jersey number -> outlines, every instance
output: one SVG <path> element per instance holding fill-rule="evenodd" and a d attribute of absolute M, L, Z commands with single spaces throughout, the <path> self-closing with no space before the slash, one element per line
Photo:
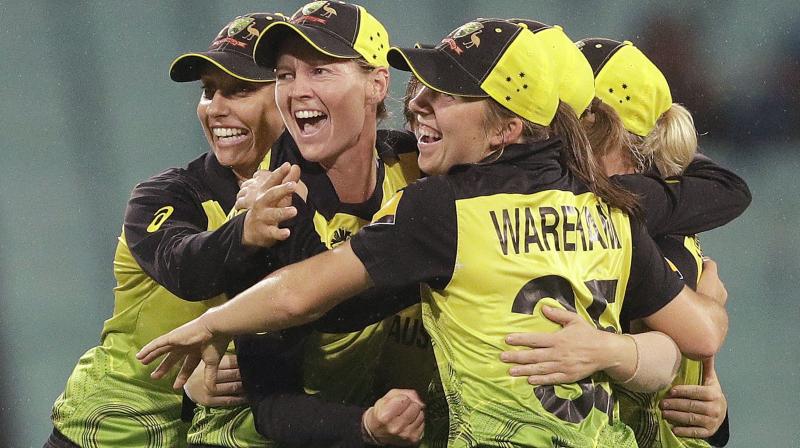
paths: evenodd
<path fill-rule="evenodd" d="M 535 387 L 534 392 L 544 409 L 564 421 L 578 423 L 588 416 L 593 407 L 607 414 L 611 419 L 613 408 L 613 399 L 604 388 L 596 386 L 590 377 L 575 383 L 581 390 L 582 394 L 574 399 L 562 398 L 556 395 L 556 385 L 541 385 Z M 537 303 L 545 298 L 553 298 L 569 311 L 576 312 L 575 293 L 571 283 L 562 276 L 550 275 L 531 280 L 519 291 L 512 305 L 512 313 L 532 315 Z M 614 332 L 614 327 L 603 327 L 599 321 L 600 317 L 610 303 L 615 301 L 617 280 L 591 280 L 583 283 L 592 294 L 592 302 L 586 310 L 597 329 Z"/>

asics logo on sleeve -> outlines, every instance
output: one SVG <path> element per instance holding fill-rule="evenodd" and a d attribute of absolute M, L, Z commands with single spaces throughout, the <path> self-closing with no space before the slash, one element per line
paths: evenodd
<path fill-rule="evenodd" d="M 166 220 L 170 217 L 174 210 L 174 207 L 170 206 L 166 206 L 161 208 L 156 212 L 153 220 L 147 228 L 147 232 L 151 233 L 157 231 Z"/>

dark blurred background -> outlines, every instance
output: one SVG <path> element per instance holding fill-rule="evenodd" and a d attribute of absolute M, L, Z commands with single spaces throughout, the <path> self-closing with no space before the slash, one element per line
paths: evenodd
<path fill-rule="evenodd" d="M 113 310 L 112 258 L 128 194 L 136 183 L 168 167 L 182 164 L 208 149 L 194 114 L 200 86 L 170 82 L 166 71 L 173 57 L 187 50 L 204 50 L 218 30 L 234 16 L 251 11 L 282 11 L 290 15 L 302 2 L 210 1 L 167 2 L 0 0 L 0 77 L 4 158 L 0 166 L 0 351 L 0 446 L 40 447 L 50 430 L 49 410 L 81 353 L 97 343 L 102 323 Z M 525 17 L 563 26 L 573 39 L 595 36 L 632 40 L 661 67 L 671 84 L 674 98 L 694 112 L 704 152 L 732 167 L 748 180 L 754 195 L 753 205 L 740 220 L 700 237 L 707 253 L 719 261 L 721 274 L 729 290 L 730 332 L 717 364 L 729 400 L 733 435 L 730 447 L 800 447 L 800 429 L 795 408 L 800 401 L 800 301 L 797 296 L 800 265 L 798 174 L 800 167 L 800 4 L 796 1 L 544 1 L 365 1 L 361 3 L 386 24 L 396 45 L 409 46 L 418 41 L 434 43 L 452 29 L 474 17 Z M 393 97 L 400 98 L 407 75 L 394 71 Z M 399 101 L 390 104 L 396 115 L 386 125 L 401 126 Z"/>

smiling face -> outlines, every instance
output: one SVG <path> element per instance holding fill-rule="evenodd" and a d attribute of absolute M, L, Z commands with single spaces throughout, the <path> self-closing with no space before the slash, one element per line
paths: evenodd
<path fill-rule="evenodd" d="M 274 90 L 274 83 L 253 83 L 240 80 L 223 72 L 215 67 L 208 66 L 201 75 L 203 94 L 197 106 L 197 114 L 208 142 L 220 164 L 231 168 L 241 178 L 250 178 L 278 136 L 283 132 L 283 123 L 275 105 Z"/>
<path fill-rule="evenodd" d="M 388 70 L 381 68 L 366 72 L 355 60 L 330 58 L 318 52 L 298 37 L 292 37 L 281 43 L 276 64 L 276 102 L 288 130 L 296 142 L 304 158 L 330 167 L 342 153 L 353 147 L 368 146 L 371 151 L 374 142 L 377 124 L 376 114 L 377 106 L 383 99 L 388 81 Z"/>
<path fill-rule="evenodd" d="M 491 152 L 493 147 L 502 143 L 502 138 L 487 130 L 487 122 L 485 113 L 486 99 L 471 99 L 443 94 L 424 86 L 419 88 L 408 106 L 414 118 L 408 123 L 418 140 L 419 156 L 418 161 L 421 171 L 431 175 L 444 174 L 455 165 L 479 162 Z"/>

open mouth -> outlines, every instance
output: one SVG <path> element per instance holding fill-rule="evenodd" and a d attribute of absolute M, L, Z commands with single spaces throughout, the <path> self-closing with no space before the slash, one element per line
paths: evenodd
<path fill-rule="evenodd" d="M 302 135 L 307 136 L 312 135 L 319 131 L 324 126 L 327 121 L 328 117 L 324 112 L 316 110 L 299 110 L 294 113 L 295 118 L 299 129 Z"/>
<path fill-rule="evenodd" d="M 245 129 L 239 128 L 214 127 L 211 130 L 213 134 L 221 144 L 236 144 L 245 140 L 250 132 Z"/>
<path fill-rule="evenodd" d="M 442 139 L 442 134 L 431 128 L 425 125 L 419 124 L 416 130 L 416 134 L 419 143 L 428 144 L 435 143 Z"/>

